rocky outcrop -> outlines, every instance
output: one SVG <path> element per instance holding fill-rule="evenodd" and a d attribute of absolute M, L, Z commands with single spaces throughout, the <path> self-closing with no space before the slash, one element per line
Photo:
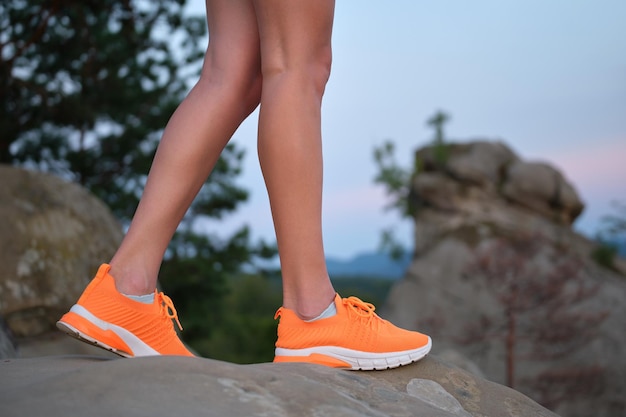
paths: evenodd
<path fill-rule="evenodd" d="M 412 365 L 388 371 L 352 372 L 305 364 L 273 364 L 237 365 L 208 359 L 176 357 L 151 357 L 109 360 L 99 357 L 66 356 L 8 360 L 0 362 L 0 415 L 7 417 L 34 415 L 56 417 L 78 414 L 85 416 L 146 416 L 153 417 L 178 415 L 227 417 L 233 416 L 390 417 L 413 416 L 440 417 L 557 417 L 552 413 L 518 392 L 482 379 L 430 357 Z"/>
<path fill-rule="evenodd" d="M 548 164 L 523 161 L 503 143 L 480 141 L 423 148 L 416 152 L 416 172 L 409 197 L 415 224 L 415 254 L 406 276 L 393 287 L 382 311 L 384 317 L 403 327 L 422 330 L 434 337 L 434 354 L 450 348 L 466 357 L 483 371 L 487 378 L 501 383 L 512 382 L 516 388 L 567 417 L 623 415 L 626 409 L 626 369 L 624 321 L 626 314 L 626 279 L 619 273 L 599 266 L 590 258 L 595 244 L 572 230 L 571 224 L 585 207 L 574 188 L 558 170 Z"/>
<path fill-rule="evenodd" d="M 18 340 L 24 339 L 26 344 L 39 336 L 47 340 L 55 322 L 76 300 L 101 262 L 109 260 L 122 238 L 121 227 L 104 204 L 77 184 L 67 182 L 53 176 L 12 167 L 0 165 L 0 262 L 2 269 L 0 276 L 0 316 L 4 317 L 12 333 Z"/>

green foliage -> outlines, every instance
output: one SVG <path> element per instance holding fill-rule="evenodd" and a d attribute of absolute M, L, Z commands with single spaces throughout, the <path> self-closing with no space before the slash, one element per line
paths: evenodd
<path fill-rule="evenodd" d="M 446 113 L 442 111 L 437 111 L 432 117 L 428 119 L 427 124 L 435 129 L 435 134 L 432 146 L 436 164 L 441 167 L 444 167 L 449 155 L 449 146 L 445 141 L 445 137 L 443 129 L 444 125 L 450 120 L 450 116 Z"/>
<path fill-rule="evenodd" d="M 412 167 L 407 169 L 399 165 L 395 157 L 395 144 L 390 140 L 386 140 L 382 145 L 374 148 L 373 155 L 374 161 L 378 169 L 378 173 L 374 178 L 374 182 L 383 186 L 391 202 L 385 208 L 396 210 L 402 218 L 412 217 L 418 208 L 411 190 L 413 180 L 424 168 L 424 161 L 415 156 Z M 435 164 L 439 167 L 443 167 L 449 156 L 449 144 L 445 142 L 444 126 L 450 119 L 449 115 L 442 111 L 438 111 L 427 120 L 426 124 L 433 127 L 435 132 L 431 147 Z M 388 228 L 381 232 L 381 250 L 389 253 L 392 258 L 396 258 L 406 251 L 395 237 L 392 229 Z"/>
<path fill-rule="evenodd" d="M 414 163 L 412 168 L 405 168 L 399 165 L 395 157 L 395 144 L 391 140 L 387 140 L 381 145 L 374 148 L 373 155 L 374 161 L 378 169 L 378 173 L 374 178 L 375 183 L 383 185 L 387 194 L 391 201 L 387 208 L 398 210 L 403 217 L 411 216 L 414 208 L 411 205 L 410 198 L 411 182 L 423 169 L 424 162 L 417 158 L 414 159 Z M 431 146 L 436 164 L 443 166 L 448 158 L 449 150 L 449 145 L 446 143 L 443 128 L 446 122 L 450 121 L 450 116 L 446 113 L 442 111 L 438 111 L 427 121 L 427 125 L 432 126 L 436 132 Z"/>
<path fill-rule="evenodd" d="M 616 240 L 626 240 L 626 203 L 618 201 L 613 201 L 611 205 L 614 212 L 606 215 L 602 217 L 603 225 L 603 233 L 604 237 Z"/>
<path fill-rule="evenodd" d="M 396 209 L 404 216 L 410 215 L 407 204 L 410 185 L 411 172 L 399 166 L 395 158 L 395 144 L 390 141 L 386 141 L 381 146 L 374 149 L 374 159 L 379 171 L 377 175 L 374 179 L 375 183 L 383 185 L 391 201 L 387 208 Z"/>
<path fill-rule="evenodd" d="M 367 302 L 373 303 L 377 308 L 383 305 L 394 282 L 395 281 L 383 278 L 361 276 L 349 277 L 339 277 L 333 277 L 333 284 L 335 289 L 342 297 L 355 296 Z"/>
<path fill-rule="evenodd" d="M 210 333 L 204 333 L 204 337 L 199 337 L 189 341 L 190 345 L 202 356 L 238 363 L 248 363 L 269 362 L 273 360 L 277 323 L 274 319 L 274 313 L 281 304 L 282 294 L 279 279 L 258 275 L 239 275 L 230 277 L 225 288 L 227 294 L 223 301 L 223 313 L 218 321 L 214 323 Z"/>
<path fill-rule="evenodd" d="M 164 290 L 176 303 L 176 307 L 186 329 L 182 336 L 186 342 L 191 343 L 210 334 L 223 318 L 223 298 L 227 292 L 225 283 L 231 275 L 241 270 L 243 265 L 249 264 L 254 255 L 266 249 L 262 242 L 255 247 L 249 244 L 249 229 L 244 227 L 227 239 L 221 239 L 216 236 L 201 235 L 190 230 L 179 230 L 174 237 L 160 271 L 160 282 Z"/>
<path fill-rule="evenodd" d="M 617 250 L 616 246 L 606 243 L 601 243 L 592 250 L 591 255 L 592 258 L 598 265 L 611 270 L 616 270 L 614 263 L 617 254 Z"/>
<path fill-rule="evenodd" d="M 626 204 L 618 201 L 612 201 L 612 208 L 614 212 L 603 216 L 602 221 L 603 225 L 596 239 L 598 243 L 591 253 L 591 257 L 598 265 L 614 271 L 620 273 L 620 271 L 615 265 L 615 259 L 619 254 L 618 244 L 626 245 Z"/>
<path fill-rule="evenodd" d="M 187 92 L 189 76 L 182 76 L 182 69 L 200 62 L 204 51 L 198 41 L 206 32 L 204 17 L 183 17 L 181 13 L 186 1 L 155 0 L 148 3 L 122 0 L 34 0 L 7 0 L 0 3 L 0 152 L 0 163 L 11 163 L 54 173 L 79 182 L 107 203 L 120 219 L 129 219 L 138 201 L 161 131 L 172 113 Z M 181 39 L 177 44 L 171 40 L 175 37 Z"/>
<path fill-rule="evenodd" d="M 380 252 L 388 254 L 391 259 L 396 261 L 401 259 L 407 251 L 404 245 L 397 239 L 393 229 L 391 228 L 386 228 L 381 231 L 381 239 L 379 247 Z"/>

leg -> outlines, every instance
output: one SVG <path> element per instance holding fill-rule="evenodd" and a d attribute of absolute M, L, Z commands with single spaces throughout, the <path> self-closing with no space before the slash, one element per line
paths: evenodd
<path fill-rule="evenodd" d="M 174 329 L 172 319 L 178 321 L 176 312 L 170 299 L 162 293 L 155 292 L 157 276 L 164 252 L 178 224 L 218 159 L 220 153 L 237 127 L 259 105 L 261 90 L 260 55 L 257 23 L 253 7 L 249 0 L 207 0 L 207 14 L 210 31 L 210 40 L 200 80 L 174 114 L 167 126 L 153 163 L 143 195 L 128 232 L 110 265 L 103 264 L 74 307 L 56 323 L 59 329 L 75 337 L 127 357 L 153 355 L 194 356 L 181 342 Z M 132 295 L 155 294 L 147 300 L 135 300 L 120 293 Z"/>
<path fill-rule="evenodd" d="M 335 0 L 255 0 L 261 47 L 263 82 L 259 124 L 259 157 L 269 196 L 276 233 L 283 279 L 283 306 L 294 310 L 302 318 L 314 318 L 331 303 L 335 294 L 326 269 L 321 230 L 322 170 L 321 126 L 320 111 L 322 96 L 330 73 L 331 55 L 331 35 Z"/>
<path fill-rule="evenodd" d="M 172 236 L 186 211 L 215 164 L 221 151 L 239 125 L 258 106 L 261 89 L 260 58 L 257 24 L 252 5 L 248 0 L 207 0 L 207 13 L 210 41 L 200 79 L 173 115 L 165 130 L 151 169 L 144 192 L 127 234 L 111 262 L 111 273 L 115 278 L 118 291 L 128 294 L 145 294 L 154 290 L 162 258 Z"/>
<path fill-rule="evenodd" d="M 334 0 L 254 0 L 260 34 L 263 81 L 259 127 L 259 155 L 270 199 L 275 226 L 283 276 L 284 305 L 278 311 L 279 323 L 274 362 L 306 362 L 351 369 L 387 369 L 410 363 L 423 358 L 431 348 L 431 339 L 426 335 L 397 328 L 374 313 L 375 306 L 353 297 L 342 299 L 335 293 L 326 271 L 321 228 L 322 164 L 320 111 L 322 95 L 329 75 L 331 56 L 331 37 Z M 334 303 L 335 312 L 316 320 L 307 320 L 318 316 L 330 303 Z"/>

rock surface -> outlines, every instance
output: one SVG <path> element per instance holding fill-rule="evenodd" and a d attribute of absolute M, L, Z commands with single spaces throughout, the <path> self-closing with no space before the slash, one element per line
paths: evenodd
<path fill-rule="evenodd" d="M 416 164 L 421 170 L 414 178 L 411 193 L 415 226 L 415 255 L 405 277 L 393 286 L 381 315 L 400 326 L 424 331 L 434 338 L 434 355 L 451 348 L 477 365 L 490 380 L 505 384 L 507 371 L 505 359 L 507 352 L 513 352 L 515 388 L 546 404 L 561 415 L 571 417 L 585 416 L 610 417 L 626 414 L 626 368 L 624 320 L 626 316 L 626 279 L 620 262 L 616 262 L 617 272 L 599 266 L 590 257 L 596 245 L 571 229 L 571 224 L 582 210 L 583 204 L 573 187 L 557 170 L 547 164 L 523 161 L 502 143 L 479 142 L 447 145 L 447 158 L 436 160 L 434 149 L 424 148 L 416 152 Z M 493 258 L 502 258 L 493 248 L 502 242 L 523 241 L 517 249 L 523 254 L 490 279 L 478 269 L 480 257 L 490 250 Z M 519 289 L 531 284 L 537 286 L 536 297 L 551 290 L 545 301 L 520 313 L 519 299 L 512 298 L 511 288 Z M 528 267 L 524 280 L 516 281 L 505 277 L 521 268 L 519 261 Z M 515 329 L 508 332 L 506 319 L 512 308 L 517 308 Z M 571 274 L 567 284 L 558 283 L 552 277 L 558 274 Z M 521 257 L 535 245 L 539 245 L 528 263 Z M 591 329 L 574 330 L 577 319 L 581 324 L 587 320 Z M 513 349 L 506 349 L 507 334 L 512 335 Z M 571 296 L 574 287 L 581 290 L 580 297 Z M 543 342 L 534 336 L 544 332 Z M 564 305 L 554 306 L 560 299 Z"/>
<path fill-rule="evenodd" d="M 148 416 L 152 417 L 180 415 L 226 417 L 230 416 L 391 417 L 414 416 L 437 417 L 556 417 L 552 413 L 516 391 L 484 380 L 429 356 L 416 364 L 388 371 L 360 372 L 344 371 L 308 364 L 273 364 L 237 365 L 208 359 L 175 357 L 152 357 L 112 360 L 96 356 L 59 356 L 27 359 L 13 359 L 0 362 L 0 415 L 7 417 L 33 415 L 56 417 L 71 415 L 94 416 Z"/>
<path fill-rule="evenodd" d="M 0 252 L 0 263 L 3 267 L 0 276 L 0 316 L 3 316 L 16 338 L 31 338 L 44 335 L 54 329 L 54 323 L 76 300 L 101 262 L 109 259 L 123 237 L 121 227 L 104 204 L 78 185 L 66 182 L 53 176 L 8 166 L 0 165 Z"/>
<path fill-rule="evenodd" d="M 11 332 L 3 318 L 0 315 L 0 359 L 9 358 L 14 358 L 18 356 L 15 341 Z"/>
<path fill-rule="evenodd" d="M 48 175 L 0 166 L 0 202 L 0 258 L 4 267 L 0 279 L 0 316 L 6 319 L 8 331 L 2 331 L 5 348 L 0 366 L 0 416 L 45 415 L 52 417 L 78 414 L 83 415 L 169 416 L 174 415 L 241 416 L 468 416 L 556 416 L 519 392 L 486 380 L 429 356 L 417 364 L 384 372 L 347 372 L 309 365 L 279 364 L 236 365 L 202 358 L 142 358 L 130 360 L 117 359 L 50 329 L 61 314 L 75 302 L 101 261 L 110 257 L 121 239 L 121 228 L 104 205 L 80 187 Z M 482 218 L 489 207 L 467 197 L 502 190 L 495 184 L 504 166 L 517 158 L 503 146 L 488 151 L 489 145 L 481 143 L 482 151 L 474 150 L 471 157 L 458 153 L 453 175 L 422 177 L 421 199 L 430 194 L 432 207 L 445 207 L 448 213 L 466 213 L 458 208 L 469 202 L 470 216 Z M 455 238 L 421 242 L 421 253 L 434 255 L 431 263 L 425 264 L 428 279 L 436 278 L 439 270 L 454 277 L 471 251 L 471 243 L 484 233 L 483 229 L 464 234 L 464 239 Z M 424 210 L 425 215 L 432 216 L 433 222 L 421 222 L 419 226 L 433 237 L 454 236 L 463 216 L 442 216 L 435 211 Z M 420 297 L 407 290 L 408 299 L 397 299 L 412 326 L 428 306 L 414 308 Z M 467 369 L 475 369 L 474 358 L 460 350 L 461 355 L 450 356 Z M 573 216 L 572 204 L 555 205 L 560 222 Z M 434 334 L 436 348 L 446 346 L 446 337 Z M 459 302 L 468 292 L 455 295 L 459 309 L 476 307 Z M 472 162 L 486 154 L 495 156 L 496 162 Z M 489 298 L 479 291 L 473 300 L 488 303 Z M 595 345 L 594 355 L 606 352 L 606 346 Z M 19 358 L 15 359 L 13 336 L 17 336 Z M 476 359 L 477 365 L 489 375 L 490 368 Z M 469 174 L 472 178 L 463 184 L 455 179 Z M 502 224 L 509 225 L 511 217 L 501 214 Z M 419 289 L 419 279 L 404 282 Z M 433 300 L 445 300 L 437 291 L 433 291 Z M 609 348 L 622 351 L 617 341 Z M 528 209 L 523 207 L 518 216 L 525 216 Z M 443 328 L 455 330 L 448 322 Z M 446 250 L 453 247 L 452 258 Z M 422 266 L 412 266 L 422 273 Z M 613 350 L 607 358 L 615 358 Z M 77 356 L 50 356 L 73 354 Z"/>

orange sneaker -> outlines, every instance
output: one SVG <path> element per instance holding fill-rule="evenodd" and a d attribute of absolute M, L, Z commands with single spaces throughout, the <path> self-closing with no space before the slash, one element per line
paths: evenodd
<path fill-rule="evenodd" d="M 420 360 L 431 350 L 431 340 L 429 336 L 399 328 L 374 313 L 375 308 L 371 303 L 366 303 L 355 297 L 341 299 L 337 293 L 334 301 L 337 311 L 337 315 L 310 322 L 303 321 L 291 310 L 281 307 L 276 313 L 275 318 L 280 317 L 274 362 L 303 362 L 319 364 L 337 368 L 345 368 L 355 370 L 380 370 L 393 368 Z"/>
<path fill-rule="evenodd" d="M 82 341 L 95 345 L 124 357 L 163 355 L 173 355 L 194 356 L 181 342 L 173 326 L 172 319 L 176 321 L 180 329 L 182 329 L 171 299 L 161 292 L 155 292 L 155 301 L 151 305 L 132 300 L 117 291 L 113 277 L 109 274 L 110 266 L 104 263 L 99 269 L 95 277 L 87 287 L 75 305 L 57 323 L 57 327 L 62 331 Z"/>

